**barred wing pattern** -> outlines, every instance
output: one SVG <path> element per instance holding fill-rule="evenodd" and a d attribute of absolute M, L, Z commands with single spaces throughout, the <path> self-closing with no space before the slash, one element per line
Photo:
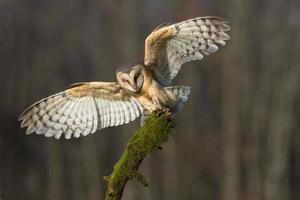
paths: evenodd
<path fill-rule="evenodd" d="M 72 136 L 77 138 L 82 135 L 84 136 L 95 132 L 96 130 L 111 126 L 116 126 L 128 123 L 139 117 L 143 111 L 143 109 L 139 102 L 133 97 L 129 96 L 116 82 L 90 82 L 88 83 L 84 83 L 74 84 L 73 87 L 60 93 L 51 96 L 41 100 L 28 108 L 18 117 L 21 122 L 22 120 L 21 127 L 28 127 L 25 134 L 30 134 L 34 132 L 38 134 L 43 134 L 47 137 L 51 137 L 54 136 L 57 140 L 64 134 L 65 139 L 70 139 Z"/>
<path fill-rule="evenodd" d="M 158 81 L 165 86 L 169 86 L 172 80 L 177 74 L 180 69 L 182 64 L 194 60 L 201 60 L 206 55 L 216 52 L 218 49 L 218 44 L 223 46 L 227 43 L 225 41 L 230 39 L 230 36 L 224 32 L 231 30 L 230 27 L 225 20 L 219 17 L 200 17 L 167 26 L 161 26 L 157 28 L 146 38 L 145 45 L 145 51 L 144 64 L 149 67 Z"/>

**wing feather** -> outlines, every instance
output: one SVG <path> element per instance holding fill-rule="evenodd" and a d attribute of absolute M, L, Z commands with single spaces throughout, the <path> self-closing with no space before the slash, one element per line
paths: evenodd
<path fill-rule="evenodd" d="M 43 99 L 34 104 L 28 108 L 20 115 L 19 120 L 22 121 L 21 127 L 27 127 L 26 133 L 30 134 L 34 132 L 38 134 L 43 134 L 47 137 L 51 137 L 53 136 L 58 140 L 63 134 L 66 139 L 70 139 L 72 136 L 76 138 L 93 133 L 100 129 L 111 126 L 116 126 L 128 123 L 134 120 L 142 114 L 143 108 L 137 100 L 129 95 L 115 82 L 91 82 L 87 83 L 74 84 L 70 89 Z"/>
<path fill-rule="evenodd" d="M 93 111 L 93 125 L 91 133 L 92 133 L 92 134 L 96 132 L 98 127 L 98 122 L 100 119 L 100 113 L 98 107 L 97 109 L 97 105 L 94 97 L 90 97 L 93 99 L 90 101 L 94 102 L 92 103 L 91 104 Z M 86 136 L 88 134 L 87 132 Z M 98 117 L 99 115 L 99 119 Z"/>
<path fill-rule="evenodd" d="M 230 39 L 230 37 L 226 32 L 230 30 L 230 27 L 227 21 L 219 17 L 200 17 L 173 24 L 166 26 L 161 26 L 157 28 L 149 35 L 145 41 L 145 51 L 144 64 L 153 72 L 154 76 L 162 85 L 166 86 L 170 85 L 171 81 L 177 74 L 183 64 L 190 61 L 203 59 L 204 55 L 208 55 L 215 52 L 219 49 L 218 45 L 224 46 L 226 43 L 225 41 Z"/>

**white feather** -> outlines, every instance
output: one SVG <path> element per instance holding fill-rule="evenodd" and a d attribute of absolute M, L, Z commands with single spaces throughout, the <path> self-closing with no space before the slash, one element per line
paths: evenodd
<path fill-rule="evenodd" d="M 115 124 L 115 112 L 116 114 L 114 103 L 110 103 L 110 121 L 109 126 L 114 126 Z"/>
<path fill-rule="evenodd" d="M 98 107 L 100 114 L 100 122 L 101 124 L 99 128 L 100 128 L 100 129 L 104 127 L 105 121 L 104 122 L 105 118 L 105 116 L 104 118 L 106 112 L 106 108 L 104 104 L 104 100 L 100 99 L 98 99 L 97 102 L 98 102 L 97 105 L 100 105 Z"/>
<path fill-rule="evenodd" d="M 202 34 L 204 38 L 209 39 L 210 38 L 210 34 L 209 36 L 208 32 L 203 32 L 203 34 Z"/>
<path fill-rule="evenodd" d="M 95 133 L 98 127 L 98 113 L 97 109 L 96 105 L 97 106 L 95 102 L 96 102 L 94 98 L 92 97 L 91 105 L 93 116 L 93 122 L 92 127 L 91 134 Z"/>
<path fill-rule="evenodd" d="M 195 52 L 195 57 L 200 60 L 203 59 L 204 56 L 199 52 Z"/>
<path fill-rule="evenodd" d="M 200 27 L 201 31 L 206 32 L 210 31 L 210 28 L 208 26 L 204 25 L 200 25 Z"/>
<path fill-rule="evenodd" d="M 69 120 L 70 118 L 74 120 L 77 116 L 76 117 L 76 113 L 80 105 L 80 98 L 76 100 L 76 103 L 75 101 L 72 110 L 71 108 L 69 115 Z"/>
<path fill-rule="evenodd" d="M 121 108 L 122 108 L 119 104 L 120 101 L 115 101 L 114 105 L 115 107 L 116 113 L 115 114 L 115 118 L 116 122 L 115 120 L 115 126 L 119 126 L 120 124 L 120 120 L 121 122 L 120 118 L 122 117 L 120 117 L 122 110 L 121 112 Z"/>
<path fill-rule="evenodd" d="M 51 116 L 51 121 L 57 122 L 61 116 L 60 114 L 56 113 Z"/>
<path fill-rule="evenodd" d="M 124 111 L 125 116 L 124 114 L 125 120 L 125 122 L 126 124 L 130 122 L 130 106 L 129 102 L 124 102 L 125 112 Z"/>
<path fill-rule="evenodd" d="M 36 130 L 36 134 L 41 135 L 41 134 L 45 134 L 47 132 L 48 128 L 44 126 L 41 126 L 40 128 Z"/>
<path fill-rule="evenodd" d="M 66 130 L 68 131 L 65 133 L 65 139 L 70 139 L 73 133 L 72 129 L 70 128 Z"/>
<path fill-rule="evenodd" d="M 130 115 L 130 121 L 133 121 L 136 117 L 134 109 L 134 107 L 131 103 L 129 107 Z"/>
<path fill-rule="evenodd" d="M 76 128 L 74 133 L 74 137 L 77 138 L 81 137 L 80 136 L 80 132 L 82 131 L 78 128 Z"/>
<path fill-rule="evenodd" d="M 83 123 L 87 123 L 89 121 L 88 116 L 89 118 L 88 113 L 88 109 L 90 109 L 85 106 L 82 111 L 83 111 L 81 121 Z"/>
<path fill-rule="evenodd" d="M 218 46 L 214 44 L 208 44 L 208 47 L 207 51 L 211 53 L 213 53 L 217 51 L 218 50 Z"/>
<path fill-rule="evenodd" d="M 90 96 L 89 99 L 88 97 L 85 103 L 86 104 L 84 110 L 85 108 L 83 115 L 86 116 L 87 120 L 84 124 L 84 126 L 82 126 L 83 131 L 84 130 L 81 134 L 85 134 L 85 135 L 91 132 L 93 120 L 93 118 L 92 111 L 93 113 L 91 106 L 93 102 L 91 102 L 92 100 Z"/>
<path fill-rule="evenodd" d="M 49 128 L 45 134 L 43 134 L 47 137 L 51 137 L 55 135 L 56 134 L 56 130 L 54 130 L 50 128 Z"/>
<path fill-rule="evenodd" d="M 64 103 L 64 105 L 57 109 L 57 113 L 61 115 L 63 115 L 68 107 L 69 107 L 72 102 L 68 100 Z"/>
<path fill-rule="evenodd" d="M 120 109 L 119 107 L 120 113 L 119 111 L 120 121 L 120 125 L 124 124 L 125 120 L 125 110 L 124 103 L 120 101 L 119 100 L 119 105 Z"/>
<path fill-rule="evenodd" d="M 103 124 L 102 128 L 108 127 L 110 122 L 109 117 L 110 110 L 110 106 L 108 100 L 103 100 L 103 102 L 105 110 L 104 114 L 104 118 L 103 122 L 104 120 L 104 126 Z"/>
<path fill-rule="evenodd" d="M 131 103 L 133 106 L 133 107 L 135 114 L 136 119 L 138 115 L 139 117 L 139 112 L 140 114 L 139 109 L 140 108 L 138 108 L 136 103 L 134 99 L 132 97 L 131 99 Z"/>
<path fill-rule="evenodd" d="M 76 110 L 76 118 L 81 118 L 83 106 L 84 106 L 84 103 L 86 99 L 86 97 L 81 97 L 83 98 L 79 99 L 78 106 Z"/>
<path fill-rule="evenodd" d="M 43 115 L 41 119 L 42 122 L 45 122 L 49 120 L 50 117 L 47 113 Z"/>
<path fill-rule="evenodd" d="M 64 131 L 61 130 L 57 131 L 54 137 L 57 139 L 61 139 L 60 138 L 63 132 Z"/>
<path fill-rule="evenodd" d="M 54 123 L 52 127 L 57 130 L 60 129 L 64 128 L 63 127 L 63 124 L 58 123 L 56 122 L 52 122 Z"/>

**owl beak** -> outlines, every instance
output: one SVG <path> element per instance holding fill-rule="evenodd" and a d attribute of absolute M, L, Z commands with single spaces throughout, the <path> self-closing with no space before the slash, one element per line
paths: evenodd
<path fill-rule="evenodd" d="M 137 77 L 137 73 L 141 73 L 139 72 L 135 72 L 137 71 L 133 72 L 129 74 L 130 77 L 129 82 L 130 80 L 130 85 L 133 89 L 134 90 L 137 92 L 138 91 L 141 89 L 141 83 L 140 78 Z"/>
<path fill-rule="evenodd" d="M 131 88 L 135 91 L 137 91 L 137 88 L 133 78 L 132 77 L 131 73 L 129 76 L 131 78 L 127 79 Z"/>

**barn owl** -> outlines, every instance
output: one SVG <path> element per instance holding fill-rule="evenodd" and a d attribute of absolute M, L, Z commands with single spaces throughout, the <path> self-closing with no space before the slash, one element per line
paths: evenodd
<path fill-rule="evenodd" d="M 177 113 L 182 107 L 183 103 L 187 101 L 190 90 L 190 87 L 184 86 L 170 86 L 171 82 L 177 74 L 184 63 L 195 60 L 201 60 L 204 56 L 216 52 L 220 46 L 224 46 L 230 37 L 226 32 L 231 29 L 226 20 L 219 17 L 198 17 L 174 24 L 162 25 L 156 28 L 145 40 L 145 47 L 144 62 L 128 64 L 119 67 L 116 72 L 116 82 L 88 82 L 76 83 L 66 90 L 43 99 L 35 103 L 25 110 L 19 117 L 21 123 L 21 127 L 27 127 L 26 134 L 30 134 L 35 132 L 50 137 L 54 136 L 58 140 L 63 134 L 66 139 L 73 137 L 77 138 L 83 136 L 94 133 L 98 130 L 107 127 L 116 126 L 129 123 L 139 117 L 152 112 L 158 109 L 167 108 L 173 113 Z"/>

